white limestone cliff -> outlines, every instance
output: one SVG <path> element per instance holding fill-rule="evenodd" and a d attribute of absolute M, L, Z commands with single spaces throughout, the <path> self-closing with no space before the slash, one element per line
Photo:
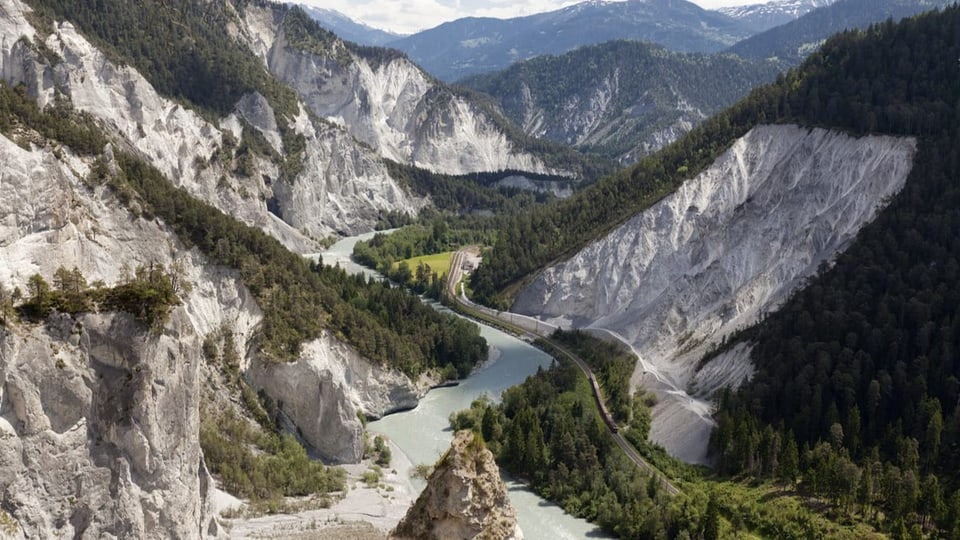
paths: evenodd
<path fill-rule="evenodd" d="M 217 533 L 219 527 L 208 511 L 210 479 L 203 465 L 196 432 L 199 424 L 198 391 L 199 340 L 183 308 L 175 310 L 161 334 L 155 336 L 128 315 L 56 316 L 43 325 L 0 331 L 0 375 L 3 381 L 0 397 L 0 478 L 2 505 L 28 538 L 76 537 L 81 538 L 196 538 Z"/>
<path fill-rule="evenodd" d="M 338 463 L 358 463 L 363 455 L 363 428 L 358 412 L 375 419 L 389 413 L 415 407 L 422 393 L 414 383 L 401 373 L 374 365 L 350 347 L 338 341 L 327 333 L 320 338 L 305 344 L 298 361 L 291 363 L 255 363 L 247 374 L 251 383 L 271 396 L 284 416 L 297 427 L 298 435 L 327 461 Z"/>
<path fill-rule="evenodd" d="M 201 256 L 183 249 L 170 232 L 156 222 L 134 217 L 116 204 L 105 188 L 84 184 L 90 164 L 58 148 L 25 149 L 0 135 L 0 160 L 6 165 L 0 176 L 0 283 L 8 292 L 18 287 L 25 291 L 28 276 L 36 272 L 49 278 L 57 267 L 78 268 L 88 280 L 115 284 L 122 269 L 150 263 L 179 264 L 192 287 L 163 329 L 155 334 L 125 314 L 93 314 L 76 317 L 55 316 L 41 325 L 21 323 L 0 330 L 0 449 L 0 502 L 27 538 L 85 537 L 197 538 L 218 533 L 209 510 L 207 496 L 210 479 L 202 462 L 197 434 L 199 422 L 199 372 L 202 335 L 225 323 L 237 329 L 240 342 L 244 344 L 261 318 L 257 306 L 232 273 L 206 266 Z"/>
<path fill-rule="evenodd" d="M 66 96 L 77 110 L 88 112 L 124 139 L 129 146 L 166 175 L 170 181 L 217 208 L 275 236 L 296 252 L 315 251 L 315 240 L 336 233 L 352 234 L 372 230 L 382 210 L 415 214 L 426 202 L 411 196 L 391 179 L 378 155 L 357 142 L 343 129 L 321 122 L 311 122 L 304 108 L 294 120 L 294 128 L 306 141 L 303 172 L 291 183 L 278 182 L 279 170 L 267 159 L 257 159 L 257 172 L 249 177 L 236 174 L 213 157 L 223 145 L 223 135 L 227 130 L 240 137 L 240 117 L 258 129 L 275 149 L 283 149 L 274 112 L 262 97 L 252 93 L 239 101 L 236 113 L 215 124 L 170 99 L 164 98 L 132 67 L 115 65 L 68 22 L 58 23 L 46 39 L 45 46 L 60 58 L 56 65 L 48 65 L 31 44 L 38 36 L 25 17 L 30 8 L 16 0 L 2 0 L 0 15 L 0 72 L 11 84 L 24 83 L 42 106 L 53 101 L 57 91 Z"/>
<path fill-rule="evenodd" d="M 271 10 L 248 7 L 244 15 L 245 27 L 237 32 L 258 53 L 274 75 L 295 90 L 313 113 L 345 127 L 353 137 L 374 149 L 382 156 L 398 162 L 416 165 L 439 173 L 454 174 L 512 169 L 544 173 L 552 172 L 537 157 L 516 148 L 514 142 L 483 112 L 439 83 L 406 58 L 400 57 L 376 63 L 355 55 L 339 39 L 323 55 L 290 47 L 278 21 Z"/>
<path fill-rule="evenodd" d="M 173 232 L 157 219 L 146 219 L 122 207 L 108 187 L 87 182 L 93 158 L 82 158 L 55 144 L 40 147 L 0 135 L 0 284 L 7 293 L 17 288 L 27 292 L 28 277 L 37 272 L 49 280 L 59 266 L 79 269 L 89 282 L 117 283 L 125 272 L 147 264 L 177 265 L 190 288 L 180 293 L 182 303 L 159 333 L 153 333 L 124 314 L 90 314 L 76 317 L 56 316 L 41 324 L 14 323 L 0 329 L 0 503 L 4 527 L 15 529 L 10 535 L 31 538 L 77 537 L 200 538 L 221 533 L 209 507 L 210 478 L 201 459 L 198 435 L 203 338 L 224 327 L 231 329 L 244 367 L 256 362 L 255 335 L 262 318 L 258 305 L 233 271 L 213 266 L 196 250 L 186 250 Z M 412 406 L 416 399 L 401 375 L 376 371 L 354 356 L 349 380 L 323 396 L 323 401 L 341 408 L 355 407 L 355 401 L 372 410 Z M 333 367 L 344 365 L 343 347 L 332 340 L 325 360 Z M 351 440 L 350 456 L 362 452 L 362 441 Z M 321 417 L 325 412 L 315 407 L 313 414 Z"/>
<path fill-rule="evenodd" d="M 836 132 L 792 126 L 759 126 L 750 131 L 703 173 L 685 183 L 672 194 L 565 261 L 547 269 L 517 297 L 514 310 L 565 325 L 587 328 L 630 344 L 641 359 L 631 381 L 657 389 L 662 403 L 655 408 L 651 437 L 683 460 L 705 462 L 707 440 L 711 426 L 709 397 L 720 381 L 733 386 L 750 375 L 749 351 L 739 348 L 710 363 L 699 375 L 695 369 L 699 359 L 726 336 L 757 321 L 763 313 L 774 310 L 823 263 L 828 263 L 903 185 L 912 165 L 915 140 L 877 136 L 855 138 Z"/>

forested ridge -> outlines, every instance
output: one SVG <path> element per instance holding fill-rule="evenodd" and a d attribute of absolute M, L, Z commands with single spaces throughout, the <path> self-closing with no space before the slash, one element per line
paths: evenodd
<path fill-rule="evenodd" d="M 773 80 L 779 70 L 774 63 L 750 59 L 745 60 L 733 55 L 681 53 L 672 52 L 652 43 L 620 40 L 580 48 L 559 56 L 543 56 L 517 63 L 500 72 L 467 78 L 458 83 L 493 96 L 507 116 L 520 126 L 532 111 L 542 111 L 544 119 L 541 129 L 547 131 L 547 138 L 570 144 L 573 133 L 566 130 L 571 110 L 594 103 L 599 94 L 609 98 L 602 117 L 595 120 L 606 135 L 589 134 L 583 149 L 616 159 L 658 130 L 665 128 L 685 115 L 678 107 L 678 100 L 683 100 L 685 106 L 702 112 L 708 116 L 733 103 L 759 84 Z M 550 120 L 561 120 L 563 128 Z"/>
<path fill-rule="evenodd" d="M 960 261 L 960 38 L 960 7 L 896 23 L 886 22 L 863 32 L 847 32 L 832 39 L 806 65 L 793 110 L 811 124 L 840 126 L 856 133 L 878 132 L 918 136 L 918 154 L 905 187 L 875 221 L 863 229 L 852 246 L 774 314 L 740 338 L 754 345 L 752 357 L 758 371 L 743 389 L 723 396 L 712 445 L 724 472 L 801 479 L 803 489 L 846 511 L 864 512 L 894 533 L 935 529 L 944 538 L 960 538 Z"/>

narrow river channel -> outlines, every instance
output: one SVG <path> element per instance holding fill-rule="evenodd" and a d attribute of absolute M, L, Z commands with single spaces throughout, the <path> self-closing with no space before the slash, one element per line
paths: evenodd
<path fill-rule="evenodd" d="M 546 368 L 551 362 L 550 356 L 524 342 L 496 329 L 480 324 L 481 334 L 487 341 L 491 352 L 489 360 L 458 386 L 433 390 L 413 410 L 392 415 L 368 424 L 368 430 L 388 436 L 414 464 L 433 464 L 449 446 L 453 434 L 449 427 L 448 417 L 453 412 L 468 408 L 472 401 L 483 394 L 496 400 L 506 388 L 520 383 L 540 367 Z M 564 513 L 562 509 L 537 495 L 518 482 L 508 482 L 511 501 L 517 510 L 520 526 L 526 540 L 542 540 L 596 538 L 609 538 L 592 524 Z M 343 239 L 322 254 L 324 264 L 338 264 L 350 273 L 377 274 L 350 261 L 349 257 L 356 242 L 373 237 L 372 233 Z"/>

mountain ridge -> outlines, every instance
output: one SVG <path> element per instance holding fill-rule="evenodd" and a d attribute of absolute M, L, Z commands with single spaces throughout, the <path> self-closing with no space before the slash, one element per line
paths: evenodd
<path fill-rule="evenodd" d="M 708 11 L 683 0 L 649 0 L 620 2 L 585 2 L 554 11 L 503 20 L 499 19 L 471 17 L 445 23 L 438 27 L 386 44 L 405 52 L 411 59 L 442 80 L 453 81 L 468 75 L 503 69 L 514 62 L 545 54 L 559 54 L 581 46 L 617 39 L 637 39 L 655 42 L 673 50 L 688 52 L 711 52 L 718 51 L 749 35 L 749 31 L 738 22 L 720 13 Z"/>
<path fill-rule="evenodd" d="M 341 12 L 331 9 L 301 4 L 299 6 L 311 17 L 327 29 L 345 40 L 363 45 L 380 46 L 404 37 L 400 34 L 379 29 L 354 20 Z"/>
<path fill-rule="evenodd" d="M 530 135 L 568 144 L 586 151 L 604 153 L 624 164 L 629 164 L 673 141 L 701 121 L 744 96 L 755 86 L 774 79 L 778 69 L 776 64 L 764 61 L 742 60 L 735 56 L 671 52 L 657 45 L 628 41 L 613 41 L 597 45 L 585 46 L 557 57 L 548 56 L 520 62 L 501 72 L 465 78 L 460 83 L 476 90 L 492 95 L 506 115 Z M 702 84 L 704 80 L 714 81 L 709 90 Z"/>
<path fill-rule="evenodd" d="M 837 0 L 832 3 L 813 10 L 791 22 L 750 37 L 730 47 L 727 51 L 744 57 L 763 58 L 777 57 L 786 66 L 796 66 L 826 39 L 836 33 L 857 28 L 864 29 L 887 18 L 898 20 L 931 10 L 942 8 L 951 4 L 948 0 Z"/>
<path fill-rule="evenodd" d="M 767 3 L 724 7 L 717 9 L 721 13 L 749 24 L 754 31 L 762 32 L 787 23 L 800 17 L 812 10 L 830 4 L 833 0 L 773 0 Z"/>

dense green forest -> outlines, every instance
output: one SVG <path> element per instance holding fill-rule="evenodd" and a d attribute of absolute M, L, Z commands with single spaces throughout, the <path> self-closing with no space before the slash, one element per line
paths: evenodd
<path fill-rule="evenodd" d="M 669 538 L 710 539 L 739 537 L 860 539 L 878 537 L 870 528 L 856 522 L 840 524 L 816 513 L 791 492 L 769 485 L 752 486 L 736 482 L 718 482 L 706 479 L 700 471 L 663 455 L 658 464 L 681 487 L 678 495 L 670 496 L 655 477 L 651 477 L 629 460 L 611 437 L 599 415 L 587 380 L 571 362 L 561 362 L 528 378 L 524 383 L 506 390 L 499 405 L 480 398 L 469 409 L 450 416 L 453 429 L 471 429 L 482 435 L 500 466 L 516 477 L 526 480 L 536 492 L 562 506 L 567 512 L 594 522 L 607 532 L 626 539 Z M 637 404 L 642 416 L 649 413 L 643 403 Z"/>
<path fill-rule="evenodd" d="M 646 475 L 628 459 L 610 437 L 595 405 L 589 383 L 572 362 L 564 362 L 530 377 L 526 382 L 505 391 L 499 405 L 479 400 L 468 414 L 458 415 L 456 429 L 472 428 L 481 434 L 502 468 L 514 475 L 527 480 L 538 493 L 557 502 L 569 513 L 592 521 L 623 538 L 676 537 L 682 527 L 700 527 L 699 520 L 680 516 L 657 481 Z"/>
<path fill-rule="evenodd" d="M 553 341 L 567 347 L 587 363 L 596 376 L 604 396 L 608 409 L 618 423 L 631 423 L 633 397 L 630 393 L 630 379 L 633 373 L 637 359 L 633 353 L 614 343 L 603 341 L 578 330 L 568 332 L 558 329 L 550 336 Z M 642 438 L 645 439 L 649 426 L 649 412 L 643 422 L 646 426 Z"/>
<path fill-rule="evenodd" d="M 459 83 L 493 96 L 508 118 L 520 126 L 531 113 L 531 107 L 543 112 L 547 139 L 569 143 L 570 133 L 560 120 L 567 119 L 570 103 L 590 103 L 602 84 L 611 80 L 611 101 L 607 104 L 598 131 L 605 130 L 611 133 L 583 150 L 600 153 L 614 159 L 633 149 L 636 144 L 676 121 L 683 113 L 676 108 L 679 95 L 689 107 L 695 107 L 709 116 L 732 104 L 756 86 L 774 80 L 779 68 L 772 62 L 742 59 L 736 56 L 674 53 L 652 43 L 620 40 L 580 48 L 559 56 L 543 56 L 517 63 L 500 72 L 467 78 Z"/>
<path fill-rule="evenodd" d="M 752 357 L 758 370 L 748 385 L 722 397 L 713 445 L 725 473 L 801 478 L 803 489 L 843 509 L 864 512 L 892 531 L 937 529 L 944 538 L 960 538 L 960 366 L 960 262 L 960 182 L 960 7 L 898 23 L 886 22 L 863 32 L 847 32 L 832 39 L 803 67 L 804 74 L 787 104 L 805 123 L 840 126 L 856 133 L 878 132 L 916 136 L 919 144 L 914 166 L 904 188 L 874 222 L 863 229 L 852 246 L 773 315 L 741 337 L 754 345 Z M 783 466 L 783 455 L 790 455 L 789 466 Z M 799 467 L 792 457 L 799 447 Z"/>

